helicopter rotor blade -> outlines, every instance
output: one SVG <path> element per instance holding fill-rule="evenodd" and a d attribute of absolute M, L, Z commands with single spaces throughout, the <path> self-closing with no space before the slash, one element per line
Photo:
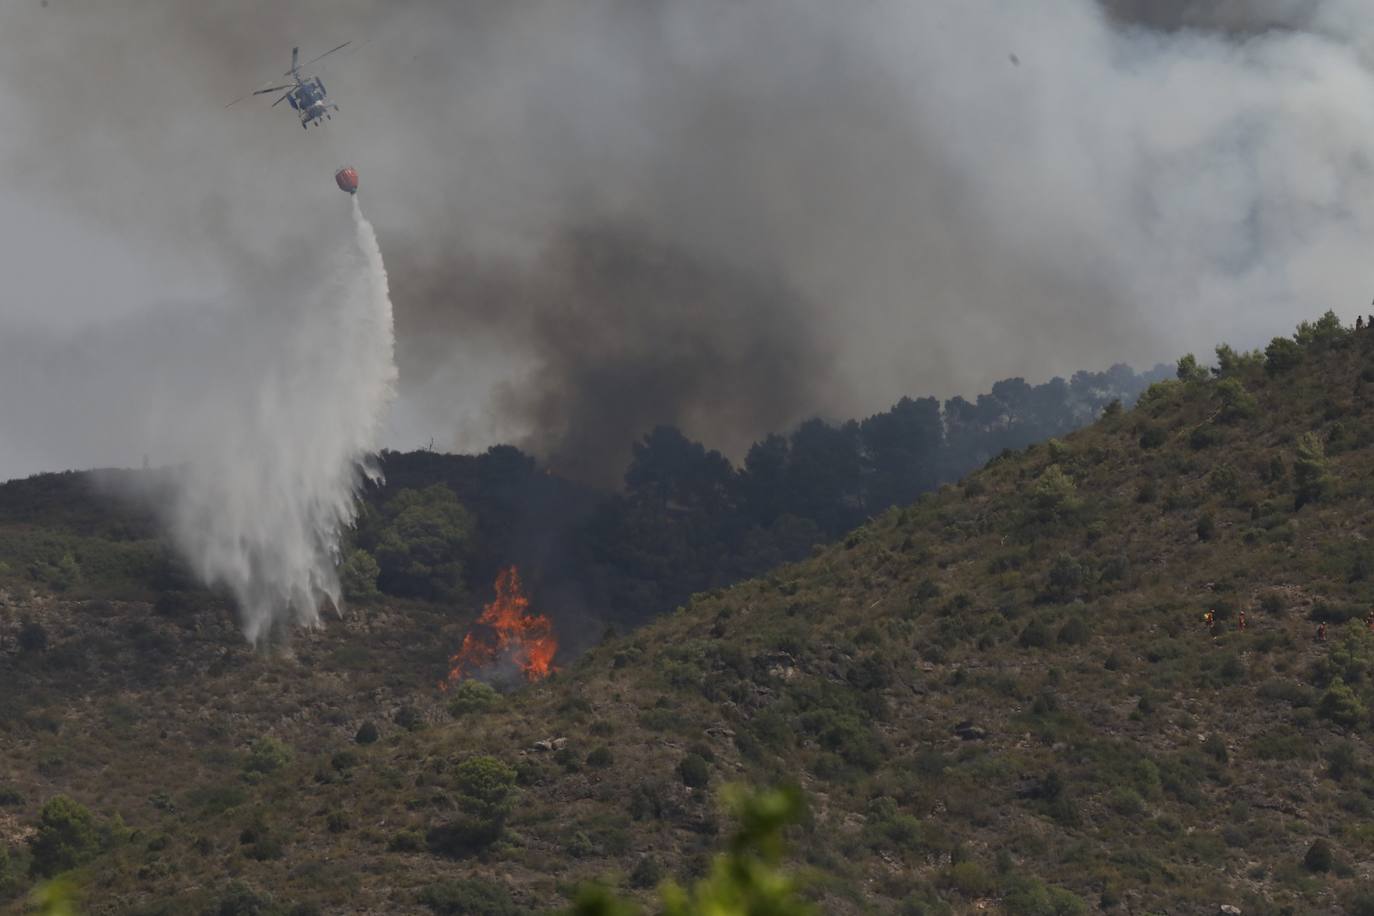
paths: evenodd
<path fill-rule="evenodd" d="M 315 58 L 300 66 L 308 66 L 335 52 L 347 46 L 352 43 L 351 40 L 343 43 L 319 55 Z"/>
<path fill-rule="evenodd" d="M 293 47 L 292 52 L 292 63 L 291 70 L 285 75 L 290 75 L 295 72 L 298 66 L 299 47 Z"/>
<path fill-rule="evenodd" d="M 285 84 L 283 85 L 270 87 L 262 89 L 256 90 L 252 93 L 253 96 L 267 94 L 285 89 L 293 88 L 292 84 Z"/>
<path fill-rule="evenodd" d="M 270 107 L 276 107 L 280 102 L 285 100 L 291 96 L 291 92 L 287 92 L 280 97 L 275 101 L 274 101 Z"/>

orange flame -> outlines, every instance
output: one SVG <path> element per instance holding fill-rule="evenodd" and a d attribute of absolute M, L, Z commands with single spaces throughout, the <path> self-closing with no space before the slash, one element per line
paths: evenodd
<path fill-rule="evenodd" d="M 529 599 L 523 594 L 518 569 L 513 566 L 502 571 L 495 580 L 495 599 L 484 606 L 483 612 L 465 638 L 459 650 L 450 658 L 450 671 L 439 687 L 447 689 L 477 671 L 503 659 L 509 659 L 519 668 L 527 681 L 533 682 L 543 679 L 556 670 L 552 663 L 558 647 L 551 620 L 546 616 L 528 614 Z"/>

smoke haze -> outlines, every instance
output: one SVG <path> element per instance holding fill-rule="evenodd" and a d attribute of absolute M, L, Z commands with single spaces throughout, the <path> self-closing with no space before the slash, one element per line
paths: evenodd
<path fill-rule="evenodd" d="M 1374 84 L 1369 55 L 1374 31 L 1353 0 L 1134 3 L 1129 0 L 836 4 L 828 0 L 505 2 L 215 2 L 54 0 L 7 4 L 0 13 L 0 115 L 6 119 L 0 250 L 32 248 L 30 221 L 10 215 L 38 208 L 64 247 L 27 258 L 2 310 L 10 385 L 0 406 L 0 473 L 138 460 L 147 448 L 147 399 L 112 394 L 134 367 L 158 367 L 162 416 L 182 416 L 205 329 L 189 318 L 228 303 L 230 334 L 247 362 L 277 346 L 277 326 L 262 318 L 243 272 L 327 250 L 314 235 L 338 194 L 328 176 L 343 161 L 356 165 L 392 269 L 402 378 L 388 443 L 477 449 L 500 439 L 525 443 L 584 479 L 614 480 L 636 435 L 662 421 L 736 452 L 753 437 L 815 413 L 858 416 L 908 394 L 972 393 L 1003 376 L 1045 377 L 1122 361 L 1147 364 L 1219 341 L 1253 346 L 1330 306 L 1353 315 L 1373 285 Z M 286 69 L 293 42 L 309 57 L 348 38 L 357 43 L 319 69 L 342 113 L 321 130 L 304 132 L 265 100 L 221 106 Z M 67 263 L 122 265 L 71 276 Z M 64 274 L 59 298 L 45 277 Z"/>

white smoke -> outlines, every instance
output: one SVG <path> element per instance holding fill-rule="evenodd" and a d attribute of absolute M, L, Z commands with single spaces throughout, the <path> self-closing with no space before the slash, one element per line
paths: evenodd
<path fill-rule="evenodd" d="M 384 264 L 374 231 L 353 198 L 354 233 L 335 254 L 327 274 L 306 286 L 301 300 L 276 304 L 285 320 L 276 326 L 273 345 L 237 363 L 236 378 L 204 389 L 206 403 L 187 403 L 179 390 L 162 392 L 173 404 L 158 413 L 176 425 L 153 429 L 154 439 L 190 458 L 178 466 L 167 520 L 175 542 L 204 581 L 229 587 L 239 604 L 244 634 L 256 643 L 280 623 L 315 625 L 325 602 L 342 607 L 336 568 L 341 532 L 355 519 L 357 490 L 370 468 L 385 410 L 392 399 L 396 378 L 391 304 Z"/>

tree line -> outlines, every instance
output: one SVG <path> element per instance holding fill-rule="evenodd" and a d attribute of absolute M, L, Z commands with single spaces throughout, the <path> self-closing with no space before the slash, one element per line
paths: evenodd
<path fill-rule="evenodd" d="M 467 587 L 482 593 L 503 564 L 518 563 L 550 611 L 570 608 L 627 627 L 677 606 L 693 593 L 729 584 L 806 556 L 814 545 L 834 540 L 869 517 L 957 479 L 1006 450 L 1063 435 L 1092 421 L 1114 400 L 1130 405 L 1152 382 L 1174 375 L 1174 367 L 1159 366 L 1143 374 L 1119 364 L 1104 372 L 1081 372 L 1034 386 L 1019 378 L 1000 381 L 975 399 L 904 398 L 887 411 L 849 422 L 806 421 L 787 434 L 771 434 L 752 445 L 740 465 L 670 426 L 656 427 L 634 444 L 622 492 L 607 494 L 544 473 L 532 457 L 505 445 L 478 456 L 449 456 L 431 452 L 383 453 L 382 466 L 388 484 L 370 491 L 359 528 L 343 572 L 352 592 L 374 585 L 390 595 L 445 600 Z"/>

